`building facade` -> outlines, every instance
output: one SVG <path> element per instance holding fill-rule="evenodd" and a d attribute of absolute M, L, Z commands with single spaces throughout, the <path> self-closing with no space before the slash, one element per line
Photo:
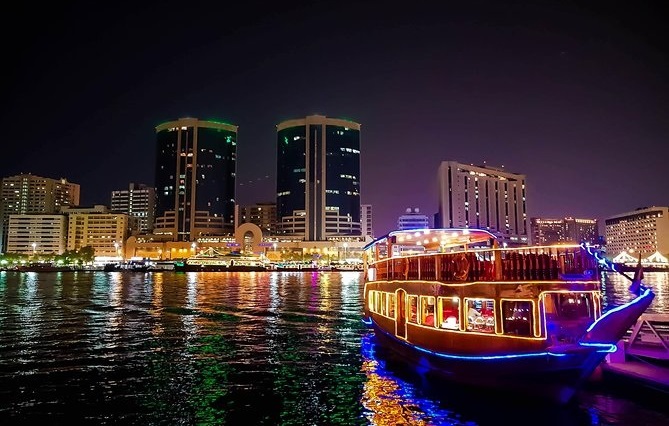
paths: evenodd
<path fill-rule="evenodd" d="M 526 175 L 508 172 L 501 168 L 491 167 L 487 165 L 477 166 L 464 164 L 453 161 L 443 161 L 438 168 L 438 210 L 436 227 L 476 228 L 489 230 L 494 233 L 505 243 L 516 245 L 527 245 L 529 241 L 529 231 L 526 201 Z"/>
<path fill-rule="evenodd" d="M 156 199 L 156 216 L 154 234 L 168 234 L 173 241 L 194 241 L 201 237 L 230 234 L 234 233 L 235 217 L 235 194 L 237 126 L 211 121 L 205 121 L 194 118 L 183 118 L 178 120 L 164 123 L 156 127 L 156 166 L 155 177 Z"/>
<path fill-rule="evenodd" d="M 67 218 L 62 214 L 42 215 L 44 214 L 25 214 L 23 215 L 10 215 L 8 223 L 7 248 L 7 252 L 11 253 L 30 254 L 61 254 L 66 250 L 67 226 Z"/>
<path fill-rule="evenodd" d="M 669 256 L 669 207 L 664 206 L 660 207 L 642 207 L 634 211 L 620 214 L 605 219 L 605 232 L 607 257 L 612 258 L 623 252 L 637 256 L 640 254 L 644 257 L 651 255 L 657 251 L 665 257 Z"/>
<path fill-rule="evenodd" d="M 412 208 L 407 208 L 404 215 L 399 216 L 397 223 L 397 229 L 400 230 L 421 229 L 425 229 L 430 228 L 429 219 L 427 215 L 421 214 L 418 208 L 410 209 Z"/>
<path fill-rule="evenodd" d="M 277 125 L 277 212 L 279 223 L 279 233 L 300 236 L 309 241 L 324 241 L 332 237 L 361 236 L 360 205 L 360 124 L 347 120 L 330 118 L 318 115 L 314 115 L 303 118 L 285 121 Z"/>
<path fill-rule="evenodd" d="M 152 232 L 155 218 L 156 192 L 154 188 L 143 184 L 130 183 L 128 189 L 112 191 L 111 198 L 111 211 L 121 213 L 128 215 L 130 232 L 132 235 L 141 234 L 147 234 Z"/>
<path fill-rule="evenodd" d="M 259 227 L 264 235 L 275 235 L 277 230 L 277 216 L 276 203 L 272 202 L 267 202 L 244 206 L 240 206 L 239 211 L 239 223 L 253 223 Z"/>
<path fill-rule="evenodd" d="M 92 207 L 64 208 L 63 213 L 67 214 L 67 250 L 77 251 L 86 246 L 94 248 L 96 258 L 104 257 L 109 258 L 122 257 L 125 242 L 128 235 L 128 215 L 121 213 L 113 213 L 106 206 L 96 205 Z"/>
<path fill-rule="evenodd" d="M 55 179 L 41 177 L 30 174 L 22 174 L 2 179 L 0 197 L 0 251 L 7 252 L 7 235 L 10 215 L 41 214 L 56 214 L 65 206 L 75 206 L 79 204 L 80 196 L 80 185 L 69 182 L 65 178 Z"/>
<path fill-rule="evenodd" d="M 361 224 L 361 234 L 364 236 L 368 236 L 374 239 L 373 218 L 373 212 L 371 204 L 361 204 L 361 214 L 360 218 Z"/>
<path fill-rule="evenodd" d="M 563 243 L 587 243 L 593 245 L 599 244 L 599 240 L 598 223 L 597 219 L 584 219 L 568 217 L 561 219 L 539 218 L 530 218 L 531 240 L 531 244 L 536 245 L 545 245 Z"/>

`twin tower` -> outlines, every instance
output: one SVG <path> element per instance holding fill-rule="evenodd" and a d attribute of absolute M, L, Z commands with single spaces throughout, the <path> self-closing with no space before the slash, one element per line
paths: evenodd
<path fill-rule="evenodd" d="M 331 238 L 361 235 L 360 208 L 360 124 L 349 120 L 313 115 L 303 118 L 284 121 L 276 125 L 277 137 L 276 145 L 277 163 L 276 202 L 278 233 L 302 238 L 307 241 L 324 241 Z M 237 145 L 237 126 L 213 121 L 205 121 L 194 118 L 184 118 L 164 123 L 156 127 L 156 153 L 155 188 L 157 196 L 157 207 L 154 234 L 170 234 L 173 241 L 194 241 L 208 236 L 229 235 L 234 232 L 236 199 Z"/>

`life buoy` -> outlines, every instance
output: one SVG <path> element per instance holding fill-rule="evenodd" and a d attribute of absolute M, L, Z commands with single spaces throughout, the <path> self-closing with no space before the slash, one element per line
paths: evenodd
<path fill-rule="evenodd" d="M 459 281 L 463 281 L 467 278 L 469 271 L 469 261 L 464 253 L 458 253 L 453 260 L 454 270 L 454 279 Z"/>

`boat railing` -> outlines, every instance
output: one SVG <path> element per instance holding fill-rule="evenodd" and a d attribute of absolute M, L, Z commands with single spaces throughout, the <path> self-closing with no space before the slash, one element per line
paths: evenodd
<path fill-rule="evenodd" d="M 625 339 L 625 353 L 634 356 L 664 360 L 669 360 L 669 314 L 655 314 L 645 313 L 640 316 L 635 324 L 629 331 L 629 335 Z"/>
<path fill-rule="evenodd" d="M 596 259 L 577 246 L 532 247 L 472 250 L 452 253 L 433 253 L 387 258 L 373 263 L 376 279 L 385 280 L 418 280 L 452 282 L 465 281 L 515 281 L 538 280 L 556 280 L 568 277 L 594 279 L 597 269 Z"/>

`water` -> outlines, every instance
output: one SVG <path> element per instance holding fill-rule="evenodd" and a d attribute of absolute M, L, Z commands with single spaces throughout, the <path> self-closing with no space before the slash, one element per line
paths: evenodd
<path fill-rule="evenodd" d="M 669 410 L 646 402 L 643 398 L 586 388 L 568 407 L 537 407 L 517 401 L 512 404 L 496 396 L 443 387 L 394 360 L 375 344 L 373 333 L 362 324 L 362 274 L 355 272 L 300 273 L 126 273 L 120 272 L 34 273 L 0 272 L 0 425 L 42 422 L 50 424 L 279 425 L 427 425 L 544 424 L 577 425 L 669 424 Z M 669 313 L 669 274 L 646 274 L 646 281 L 658 294 L 648 312 Z M 618 275 L 604 278 L 605 302 L 620 303 L 629 300 L 628 281 Z"/>

